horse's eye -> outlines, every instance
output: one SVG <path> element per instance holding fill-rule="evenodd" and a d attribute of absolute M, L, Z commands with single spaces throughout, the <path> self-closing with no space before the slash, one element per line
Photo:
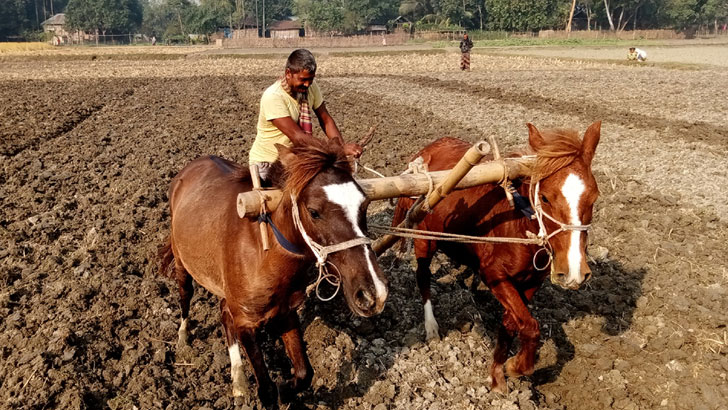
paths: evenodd
<path fill-rule="evenodd" d="M 308 210 L 310 214 L 313 219 L 320 219 L 321 217 L 321 216 L 318 211 L 309 208 Z"/>
<path fill-rule="evenodd" d="M 546 195 L 542 195 L 541 198 L 542 202 L 545 203 L 549 203 L 548 199 L 544 196 Z"/>

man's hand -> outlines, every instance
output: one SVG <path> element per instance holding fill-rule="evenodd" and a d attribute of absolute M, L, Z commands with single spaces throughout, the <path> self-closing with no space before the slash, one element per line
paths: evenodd
<path fill-rule="evenodd" d="M 355 143 L 345 143 L 343 147 L 344 153 L 348 156 L 352 156 L 356 158 L 360 157 L 363 151 L 363 149 L 359 144 Z"/>

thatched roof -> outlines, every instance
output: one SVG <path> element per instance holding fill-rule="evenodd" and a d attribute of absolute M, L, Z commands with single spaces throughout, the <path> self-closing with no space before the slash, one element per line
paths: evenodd
<path fill-rule="evenodd" d="M 49 25 L 61 25 L 61 26 L 65 25 L 65 14 L 63 13 L 58 13 L 41 23 L 42 26 Z"/>

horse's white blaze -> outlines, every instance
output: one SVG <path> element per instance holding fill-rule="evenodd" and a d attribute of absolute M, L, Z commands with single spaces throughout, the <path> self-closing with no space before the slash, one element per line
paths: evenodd
<path fill-rule="evenodd" d="M 327 196 L 328 200 L 338 205 L 343 209 L 348 220 L 350 222 L 355 233 L 360 237 L 365 236 L 358 225 L 359 215 L 360 208 L 365 199 L 364 195 L 360 191 L 353 181 L 341 184 L 335 184 L 324 186 L 323 189 Z"/>
<path fill-rule="evenodd" d="M 428 300 L 424 305 L 425 321 L 426 339 L 429 340 L 435 338 L 439 338 L 439 327 L 434 315 L 431 302 L 432 301 Z"/>
<path fill-rule="evenodd" d="M 358 225 L 360 208 L 362 204 L 366 199 L 354 182 L 348 182 L 341 184 L 335 184 L 324 186 L 323 189 L 327 196 L 328 200 L 339 205 L 344 211 L 347 218 L 350 223 L 355 234 L 359 237 L 365 236 Z M 376 273 L 373 262 L 374 255 L 367 246 L 364 246 L 365 257 L 370 274 L 375 287 L 376 293 L 375 297 L 379 303 L 383 303 L 387 296 L 387 290 L 385 285 L 379 278 Z"/>
<path fill-rule="evenodd" d="M 579 202 L 585 190 L 585 185 L 582 179 L 576 175 L 570 174 L 566 179 L 561 191 L 566 200 L 569 207 L 569 224 L 574 225 L 581 225 L 581 221 L 579 217 Z M 568 254 L 567 253 L 569 269 L 567 283 L 581 282 L 580 273 L 582 260 L 581 237 L 582 231 L 570 231 L 570 244 Z"/>

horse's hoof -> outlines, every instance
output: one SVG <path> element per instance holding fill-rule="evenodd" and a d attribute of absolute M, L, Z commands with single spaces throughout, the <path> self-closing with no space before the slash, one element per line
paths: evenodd
<path fill-rule="evenodd" d="M 183 324 L 178 331 L 178 341 L 177 345 L 179 349 L 188 345 L 188 333 L 186 327 L 186 322 L 183 322 Z"/>
<path fill-rule="evenodd" d="M 232 380 L 233 396 L 236 397 L 240 397 L 248 394 L 249 386 L 248 381 L 242 371 L 242 365 L 239 369 L 233 369 L 233 382 Z"/>
<path fill-rule="evenodd" d="M 278 409 L 278 398 L 279 398 L 277 386 L 272 382 L 268 388 L 258 389 L 258 396 L 261 402 L 266 409 Z"/>
<path fill-rule="evenodd" d="M 505 364 L 505 372 L 508 377 L 514 377 L 529 376 L 534 373 L 534 368 L 524 371 L 516 369 L 516 357 L 512 357 L 507 360 Z"/>
<path fill-rule="evenodd" d="M 439 327 L 436 321 L 432 320 L 433 321 L 426 321 L 425 323 L 426 337 L 426 341 L 436 340 L 440 340 L 439 329 Z"/>
<path fill-rule="evenodd" d="M 512 357 L 507 360 L 505 364 L 505 373 L 508 377 L 512 377 L 516 378 L 521 376 L 522 374 L 516 370 L 516 362 L 514 357 Z"/>
<path fill-rule="evenodd" d="M 426 332 L 426 341 L 428 342 L 434 340 L 438 341 L 440 340 L 440 336 L 438 331 L 436 330 L 431 332 L 429 331 Z"/>
<path fill-rule="evenodd" d="M 508 390 L 507 383 L 504 377 L 502 375 L 498 377 L 492 379 L 491 387 L 491 391 L 496 393 L 500 395 L 506 395 L 508 394 Z"/>
<path fill-rule="evenodd" d="M 279 400 L 280 398 L 281 403 L 286 404 L 291 402 L 296 398 L 297 389 L 294 384 L 289 382 L 285 382 L 278 386 Z"/>

